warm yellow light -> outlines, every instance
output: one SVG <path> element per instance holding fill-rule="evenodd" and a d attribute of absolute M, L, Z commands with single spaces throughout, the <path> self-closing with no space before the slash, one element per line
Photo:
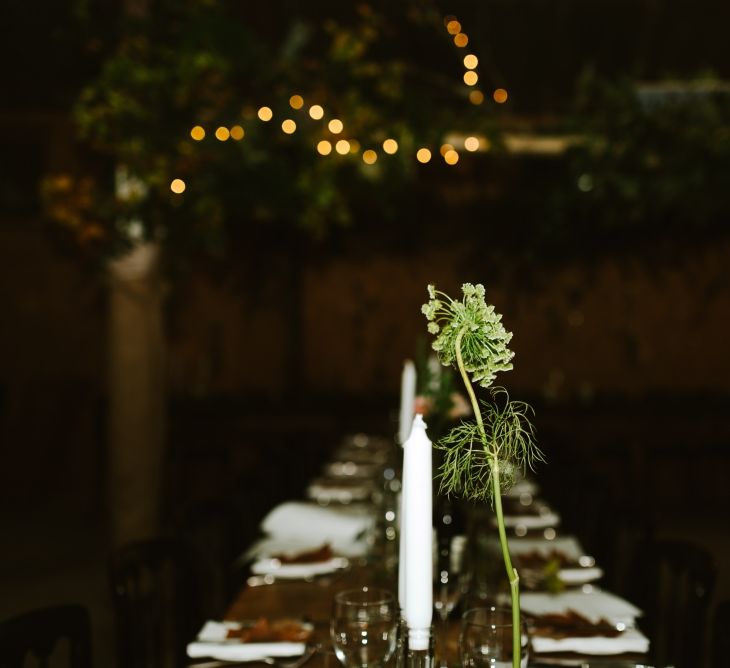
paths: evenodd
<path fill-rule="evenodd" d="M 330 142 L 326 140 L 321 140 L 317 145 L 317 150 L 319 154 L 324 155 L 329 155 L 332 150 L 332 146 Z"/>
<path fill-rule="evenodd" d="M 469 41 L 468 36 L 464 33 L 460 32 L 454 36 L 454 42 L 457 47 L 466 47 Z"/>
<path fill-rule="evenodd" d="M 502 104 L 506 102 L 508 98 L 508 92 L 503 88 L 499 88 L 494 91 L 493 96 L 494 101 L 499 104 Z"/>
<path fill-rule="evenodd" d="M 176 178 L 170 184 L 170 188 L 172 192 L 176 194 L 180 194 L 184 192 L 186 185 L 182 179 Z"/>
<path fill-rule="evenodd" d="M 190 132 L 190 135 L 194 141 L 201 141 L 205 136 L 205 131 L 203 127 L 198 125 L 192 128 Z"/>
<path fill-rule="evenodd" d="M 446 28 L 449 34 L 455 35 L 461 32 L 461 25 L 459 21 L 452 19 L 446 24 Z"/>
<path fill-rule="evenodd" d="M 216 129 L 215 133 L 215 137 L 220 141 L 225 141 L 229 139 L 230 135 L 230 131 L 225 127 L 221 126 Z"/>
<path fill-rule="evenodd" d="M 355 139 L 351 139 L 350 142 L 350 149 L 352 153 L 357 153 L 360 149 L 360 142 Z"/>
<path fill-rule="evenodd" d="M 451 149 L 444 154 L 444 159 L 447 164 L 451 165 L 455 165 L 459 160 L 459 154 L 455 150 Z"/>
<path fill-rule="evenodd" d="M 443 24 L 445 27 L 452 21 L 456 20 L 456 16 L 450 14 L 443 17 Z"/>
<path fill-rule="evenodd" d="M 396 153 L 398 149 L 398 144 L 396 140 L 390 138 L 383 141 L 383 149 L 386 153 L 391 155 Z"/>
<path fill-rule="evenodd" d="M 479 147 L 479 138 L 472 136 L 470 136 L 465 139 L 464 144 L 465 149 L 472 152 L 477 151 Z"/>
<path fill-rule="evenodd" d="M 370 165 L 375 163 L 377 160 L 377 153 L 373 150 L 369 149 L 365 151 L 364 150 L 362 158 L 365 163 Z"/>
<path fill-rule="evenodd" d="M 266 106 L 264 106 L 260 108 L 257 113 L 258 117 L 261 121 L 267 122 L 273 118 L 273 113 L 271 109 Z"/>
<path fill-rule="evenodd" d="M 440 148 L 440 153 L 443 157 L 449 150 L 453 150 L 454 148 L 451 144 L 445 143 Z"/>
<path fill-rule="evenodd" d="M 428 163 L 431 159 L 431 151 L 427 148 L 420 148 L 417 152 L 416 156 L 418 161 L 422 163 Z"/>
<path fill-rule="evenodd" d="M 342 139 L 336 142 L 335 148 L 337 152 L 341 155 L 345 155 L 349 153 L 350 149 L 350 142 L 344 139 Z"/>
<path fill-rule="evenodd" d="M 481 105 L 484 100 L 484 94 L 479 90 L 472 90 L 469 94 L 469 99 L 472 104 L 477 105 Z"/>
<path fill-rule="evenodd" d="M 231 138 L 238 141 L 244 138 L 245 132 L 243 127 L 239 125 L 236 125 L 230 128 L 230 134 Z"/>
<path fill-rule="evenodd" d="M 334 134 L 338 134 L 342 131 L 344 126 L 341 120 L 337 119 L 331 119 L 328 124 L 328 129 Z"/>
<path fill-rule="evenodd" d="M 478 59 L 476 55 L 472 54 L 469 54 L 464 57 L 463 61 L 464 67 L 471 70 L 476 68 L 478 64 Z"/>
<path fill-rule="evenodd" d="M 287 119 L 282 122 L 281 128 L 283 132 L 287 134 L 291 134 L 295 132 L 297 127 L 295 122 L 291 119 Z"/>
<path fill-rule="evenodd" d="M 295 94 L 290 97 L 289 103 L 292 108 L 297 110 L 302 108 L 304 101 L 301 95 Z"/>
<path fill-rule="evenodd" d="M 324 112 L 323 107 L 319 105 L 312 105 L 309 110 L 309 114 L 312 119 L 317 120 L 323 118 Z"/>
<path fill-rule="evenodd" d="M 474 71 L 470 70 L 465 72 L 463 76 L 464 83 L 469 86 L 475 86 L 478 80 L 478 74 Z"/>

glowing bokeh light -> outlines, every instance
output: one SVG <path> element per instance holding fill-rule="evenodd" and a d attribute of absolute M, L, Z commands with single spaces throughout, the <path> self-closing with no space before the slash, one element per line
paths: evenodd
<path fill-rule="evenodd" d="M 416 157 L 419 162 L 424 163 L 428 163 L 431 159 L 431 151 L 427 148 L 420 148 L 417 152 Z"/>
<path fill-rule="evenodd" d="M 296 130 L 296 124 L 293 120 L 289 119 L 285 119 L 282 123 L 281 127 L 283 132 L 287 134 L 293 134 Z"/>
<path fill-rule="evenodd" d="M 190 135 L 194 141 L 200 141 L 204 139 L 206 133 L 203 127 L 199 125 L 191 128 Z"/>
<path fill-rule="evenodd" d="M 472 90 L 469 94 L 469 99 L 472 104 L 477 105 L 481 105 L 484 100 L 484 94 L 479 90 Z"/>
<path fill-rule="evenodd" d="M 440 148 L 440 153 L 443 157 L 450 150 L 454 149 L 453 145 L 452 145 L 448 143 L 444 143 Z"/>
<path fill-rule="evenodd" d="M 446 28 L 450 35 L 458 35 L 461 31 L 461 26 L 460 22 L 455 19 L 451 19 L 446 25 Z"/>
<path fill-rule="evenodd" d="M 264 106 L 259 109 L 257 113 L 258 117 L 261 121 L 268 122 L 273 118 L 273 114 L 272 110 L 268 107 Z"/>
<path fill-rule="evenodd" d="M 215 133 L 215 137 L 220 141 L 225 141 L 229 139 L 230 135 L 230 131 L 225 127 L 221 126 L 216 129 Z"/>
<path fill-rule="evenodd" d="M 499 104 L 505 103 L 508 99 L 508 92 L 503 88 L 499 88 L 494 91 L 493 96 L 494 101 Z"/>
<path fill-rule="evenodd" d="M 459 160 L 459 154 L 455 150 L 451 149 L 446 152 L 443 157 L 446 163 L 450 165 L 456 165 Z"/>
<path fill-rule="evenodd" d="M 310 107 L 309 112 L 310 117 L 315 120 L 319 120 L 323 118 L 324 114 L 323 107 L 315 104 Z"/>
<path fill-rule="evenodd" d="M 236 125 L 230 128 L 230 137 L 237 141 L 243 139 L 245 132 L 243 127 L 239 125 Z"/>
<path fill-rule="evenodd" d="M 377 155 L 375 151 L 371 149 L 369 149 L 365 151 L 364 150 L 362 158 L 365 163 L 370 165 L 374 164 L 377 160 Z"/>
<path fill-rule="evenodd" d="M 465 72 L 463 76 L 464 83 L 469 86 L 475 86 L 478 81 L 478 74 L 474 71 L 470 70 Z"/>
<path fill-rule="evenodd" d="M 301 95 L 295 94 L 290 97 L 289 102 L 290 105 L 293 109 L 297 110 L 302 108 L 304 104 L 304 101 Z"/>
<path fill-rule="evenodd" d="M 468 36 L 464 33 L 460 32 L 454 36 L 454 42 L 457 47 L 466 47 L 469 41 Z"/>
<path fill-rule="evenodd" d="M 350 151 L 350 142 L 344 139 L 342 139 L 337 141 L 335 148 L 338 154 L 343 155 L 347 155 Z"/>
<path fill-rule="evenodd" d="M 330 132 L 334 134 L 338 134 L 342 132 L 344 126 L 341 120 L 335 118 L 330 120 L 328 124 L 328 128 Z"/>
<path fill-rule="evenodd" d="M 392 155 L 396 153 L 398 149 L 398 144 L 396 140 L 389 138 L 384 141 L 382 146 L 385 153 Z"/>
<path fill-rule="evenodd" d="M 477 151 L 480 143 L 478 137 L 470 136 L 465 139 L 464 144 L 465 149 L 472 152 Z"/>
<path fill-rule="evenodd" d="M 326 140 L 321 140 L 317 145 L 317 150 L 319 154 L 324 155 L 329 155 L 332 150 L 332 146 L 330 142 Z"/>
<path fill-rule="evenodd" d="M 357 153 L 360 149 L 360 142 L 355 139 L 350 139 L 350 145 L 352 154 L 353 153 Z"/>
<path fill-rule="evenodd" d="M 471 70 L 476 68 L 478 64 L 478 59 L 476 55 L 472 54 L 467 54 L 463 60 L 464 67 Z"/>
<path fill-rule="evenodd" d="M 170 188 L 173 193 L 177 194 L 181 194 L 185 191 L 186 185 L 182 179 L 176 178 L 170 184 Z"/>

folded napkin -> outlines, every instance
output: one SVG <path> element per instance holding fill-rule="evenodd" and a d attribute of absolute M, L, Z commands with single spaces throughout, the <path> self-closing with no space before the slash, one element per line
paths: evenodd
<path fill-rule="evenodd" d="M 558 571 L 558 577 L 567 585 L 579 585 L 595 581 L 603 577 L 603 570 L 598 567 L 577 567 L 573 568 L 563 568 Z"/>
<path fill-rule="evenodd" d="M 196 658 L 209 657 L 213 659 L 227 661 L 252 661 L 264 659 L 268 657 L 284 657 L 295 656 L 303 654 L 306 648 L 306 644 L 302 642 L 247 643 L 234 639 L 227 639 L 228 630 L 240 628 L 240 624 L 232 622 L 225 622 L 207 621 L 201 630 L 196 640 L 187 645 L 187 654 L 189 658 Z"/>
<path fill-rule="evenodd" d="M 617 596 L 593 587 L 590 592 L 571 590 L 554 594 L 534 592 L 523 592 L 520 597 L 520 608 L 528 614 L 539 615 L 555 613 L 565 613 L 573 610 L 596 624 L 602 618 L 613 624 L 623 624 L 627 627 L 634 625 L 634 620 L 642 614 L 641 610 L 627 601 Z"/>
<path fill-rule="evenodd" d="M 630 628 L 617 637 L 604 637 L 600 636 L 586 637 L 568 637 L 556 639 L 547 637 L 531 636 L 532 647 L 535 654 L 559 652 L 573 652 L 590 655 L 614 655 L 628 652 L 644 654 L 649 651 L 649 641 L 638 629 Z"/>
<path fill-rule="evenodd" d="M 321 562 L 299 563 L 282 563 L 278 559 L 272 558 L 264 558 L 254 562 L 251 566 L 252 573 L 258 575 L 265 575 L 270 574 L 282 579 L 297 579 L 311 577 L 319 575 L 331 573 L 343 568 L 347 567 L 349 563 L 347 559 L 340 557 L 335 557 Z"/>
<path fill-rule="evenodd" d="M 329 542 L 335 547 L 338 541 L 354 541 L 371 527 L 374 519 L 370 513 L 360 511 L 350 507 L 320 507 L 313 503 L 291 501 L 281 504 L 268 513 L 261 525 L 263 531 L 272 536 L 303 539 L 315 544 Z"/>
<path fill-rule="evenodd" d="M 504 516 L 505 527 L 510 528 L 521 526 L 527 529 L 541 529 L 556 526 L 560 524 L 560 516 L 556 513 L 552 511 L 548 511 L 537 515 L 508 515 Z M 496 523 L 496 519 L 493 521 Z"/>

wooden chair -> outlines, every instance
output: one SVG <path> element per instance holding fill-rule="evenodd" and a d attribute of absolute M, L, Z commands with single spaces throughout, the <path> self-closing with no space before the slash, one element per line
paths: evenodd
<path fill-rule="evenodd" d="M 153 539 L 133 543 L 119 549 L 113 554 L 110 565 L 111 584 L 116 618 L 119 666 L 126 668 L 176 668 L 186 665 L 186 645 L 196 633 L 200 619 L 192 569 L 187 552 L 180 542 L 169 539 Z"/>
<path fill-rule="evenodd" d="M 690 542 L 681 540 L 662 540 L 649 545 L 637 555 L 635 599 L 645 614 L 638 622 L 651 640 L 651 655 L 656 665 L 673 665 L 677 668 L 695 668 L 703 664 L 703 650 L 705 645 L 709 606 L 716 579 L 716 570 L 713 560 L 706 550 Z"/>
<path fill-rule="evenodd" d="M 92 664 L 90 616 L 86 608 L 80 605 L 61 605 L 34 610 L 0 623 L 0 668 L 23 668 L 27 657 L 33 657 L 40 668 L 46 668 L 50 665 L 51 657 L 60 658 L 64 639 L 68 644 L 68 661 L 65 665 L 71 668 L 91 668 Z"/>

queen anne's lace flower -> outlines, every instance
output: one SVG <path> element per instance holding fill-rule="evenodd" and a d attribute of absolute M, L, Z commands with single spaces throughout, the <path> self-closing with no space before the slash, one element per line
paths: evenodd
<path fill-rule="evenodd" d="M 512 370 L 513 366 L 511 362 L 514 354 L 507 346 L 512 337 L 512 333 L 507 331 L 501 322 L 502 315 L 496 313 L 493 306 L 486 304 L 484 285 L 466 283 L 462 285 L 463 298 L 460 302 L 439 291 L 432 285 L 428 286 L 429 301 L 422 306 L 422 311 L 429 322 L 428 331 L 436 336 L 432 346 L 443 366 L 450 366 L 456 363 L 456 346 L 459 339 L 464 367 L 471 375 L 472 381 L 486 388 L 490 386 L 496 377 L 496 372 Z"/>

